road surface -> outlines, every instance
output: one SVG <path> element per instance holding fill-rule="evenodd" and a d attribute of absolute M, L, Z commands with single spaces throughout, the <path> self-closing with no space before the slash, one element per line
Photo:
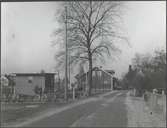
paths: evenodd
<path fill-rule="evenodd" d="M 127 91 L 115 91 L 115 92 L 108 94 L 110 95 L 102 96 L 97 96 L 92 98 L 92 100 L 87 100 L 89 101 L 81 104 L 74 105 L 63 110 L 62 111 L 50 113 L 50 115 L 32 122 L 25 125 L 23 126 L 30 127 L 97 127 L 127 127 L 128 120 L 127 117 L 127 112 L 125 103 L 126 99 L 126 95 Z"/>
<path fill-rule="evenodd" d="M 161 115 L 157 116 L 157 114 L 153 112 L 154 113 L 150 114 L 150 110 L 146 104 L 145 103 L 142 97 L 135 97 L 130 95 L 131 91 L 122 90 L 120 91 L 113 91 L 98 95 L 89 98 L 77 100 L 74 102 L 68 104 L 68 103 L 58 107 L 57 108 L 55 103 L 50 106 L 49 107 L 49 103 L 46 109 L 44 110 L 38 110 L 41 112 L 35 116 L 32 116 L 32 118 L 28 118 L 24 120 L 20 120 L 20 122 L 10 123 L 4 126 L 9 127 L 164 127 L 166 126 L 166 122 L 165 118 L 160 118 Z M 38 109 L 38 107 L 34 110 L 34 111 Z M 28 114 L 31 115 L 32 113 Z"/>

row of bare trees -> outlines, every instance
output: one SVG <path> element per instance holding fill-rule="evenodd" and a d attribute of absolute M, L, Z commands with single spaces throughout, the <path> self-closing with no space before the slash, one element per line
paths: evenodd
<path fill-rule="evenodd" d="M 69 2 L 64 2 L 60 4 L 60 8 L 57 14 L 58 19 L 60 27 L 55 30 L 53 34 L 55 38 L 53 42 L 59 44 L 60 48 L 55 57 L 57 61 L 57 68 L 63 68 L 65 64 L 64 65 L 65 59 L 65 41 L 64 37 L 65 31 L 64 24 L 67 20 L 67 35 L 68 51 L 70 54 L 70 62 L 69 62 L 72 67 L 77 64 L 83 64 L 88 63 L 89 70 L 88 83 L 88 94 L 91 95 L 92 75 L 92 70 L 94 62 L 105 62 L 106 55 L 111 56 L 113 52 L 117 52 L 120 51 L 118 47 L 117 48 L 115 44 L 118 38 L 124 41 L 128 41 L 125 37 L 118 33 L 118 22 L 121 21 L 121 9 L 123 6 L 123 2 L 119 2 L 113 1 L 112 2 L 106 1 L 71 1 Z M 64 8 L 66 5 L 67 9 L 67 16 L 66 16 Z"/>

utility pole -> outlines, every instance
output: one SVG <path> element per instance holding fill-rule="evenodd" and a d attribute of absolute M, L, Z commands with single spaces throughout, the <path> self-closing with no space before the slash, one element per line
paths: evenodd
<path fill-rule="evenodd" d="M 57 71 L 58 77 L 58 89 L 60 89 L 60 78 L 59 71 Z"/>
<path fill-rule="evenodd" d="M 70 74 L 70 58 L 71 60 L 70 55 L 70 49 L 69 51 L 69 87 L 71 87 Z"/>
<path fill-rule="evenodd" d="M 67 53 L 68 55 L 67 41 L 67 7 L 65 7 L 66 18 L 65 21 L 65 39 L 66 37 L 65 42 L 66 40 L 65 44 L 66 42 L 65 47 L 66 50 L 65 55 L 66 53 L 65 58 L 65 89 L 64 98 L 67 102 L 67 87 L 68 83 L 67 79 L 68 75 L 67 74 L 67 67 L 68 65 L 67 64 L 68 60 L 67 62 L 68 57 Z"/>
<path fill-rule="evenodd" d="M 104 74 L 102 78 L 103 80 L 103 82 L 102 89 L 104 93 Z M 104 40 L 103 33 L 103 29 L 101 30 L 102 34 L 102 43 Z M 102 29 L 103 27 L 103 18 L 102 20 Z"/>

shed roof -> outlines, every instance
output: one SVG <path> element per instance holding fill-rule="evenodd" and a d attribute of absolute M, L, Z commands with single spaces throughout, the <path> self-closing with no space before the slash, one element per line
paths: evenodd
<path fill-rule="evenodd" d="M 17 76 L 40 76 L 53 75 L 53 76 L 57 73 L 13 73 Z"/>

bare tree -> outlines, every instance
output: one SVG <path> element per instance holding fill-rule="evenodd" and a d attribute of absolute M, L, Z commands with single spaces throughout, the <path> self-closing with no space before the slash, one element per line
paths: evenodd
<path fill-rule="evenodd" d="M 92 72 L 93 62 L 98 61 L 106 62 L 105 61 L 104 59 L 107 54 L 107 56 L 111 56 L 111 52 L 121 51 L 115 45 L 114 43 L 116 42 L 116 38 L 122 39 L 127 41 L 125 37 L 121 36 L 118 32 L 118 19 L 121 19 L 120 14 L 120 10 L 122 7 L 122 3 L 114 1 L 112 2 L 102 1 L 96 2 L 98 1 L 86 1 L 78 2 L 74 1 L 72 2 L 67 2 L 63 5 L 67 6 L 68 11 L 67 15 L 68 37 L 68 49 L 70 53 L 70 64 L 75 64 L 88 62 L 89 72 L 88 79 L 89 95 L 91 94 L 92 76 Z M 64 68 L 65 49 L 63 47 L 55 56 L 57 60 L 59 68 L 60 68 L 61 64 Z M 56 41 L 60 44 L 64 44 L 61 46 L 65 46 L 64 43 L 60 43 L 64 36 L 63 36 L 65 29 L 61 27 L 55 31 L 54 34 L 57 38 L 58 37 Z M 64 10 L 63 10 L 59 12 L 61 15 L 60 20 L 59 20 L 61 24 L 65 22 L 65 14 Z"/>

